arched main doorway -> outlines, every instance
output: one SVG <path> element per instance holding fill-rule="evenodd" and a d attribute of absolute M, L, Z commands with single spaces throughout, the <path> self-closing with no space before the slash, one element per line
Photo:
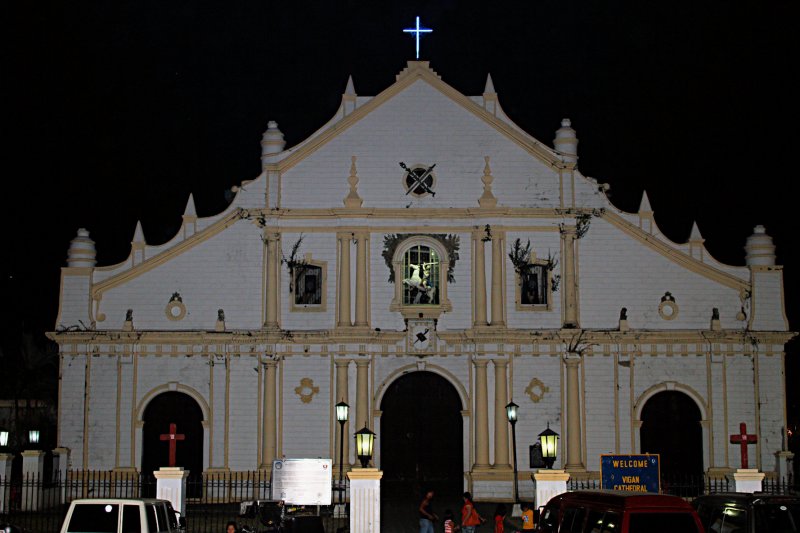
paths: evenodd
<path fill-rule="evenodd" d="M 180 392 L 169 391 L 158 395 L 149 402 L 143 414 L 142 455 L 142 471 L 146 476 L 163 466 L 168 466 L 170 444 L 169 440 L 162 440 L 160 436 L 170 434 L 170 424 L 175 424 L 177 434 L 183 435 L 183 440 L 175 441 L 175 466 L 183 467 L 190 472 L 190 481 L 202 478 L 203 464 L 203 414 L 201 408 L 191 396 Z"/>
<path fill-rule="evenodd" d="M 641 412 L 642 424 L 640 434 L 641 453 L 660 453 L 662 479 L 674 476 L 703 474 L 703 451 L 701 417 L 701 412 L 694 400 L 686 394 L 678 391 L 664 391 L 656 394 L 647 400 Z"/>
<path fill-rule="evenodd" d="M 405 374 L 394 381 L 387 389 L 381 402 L 380 443 L 381 468 L 384 473 L 381 490 L 388 498 L 416 499 L 422 490 L 431 489 L 441 496 L 460 493 L 463 489 L 463 437 L 462 402 L 457 390 L 447 379 L 433 372 L 419 371 Z"/>

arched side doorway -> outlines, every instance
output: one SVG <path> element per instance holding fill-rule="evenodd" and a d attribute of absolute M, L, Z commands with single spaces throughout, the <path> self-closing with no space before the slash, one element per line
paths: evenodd
<path fill-rule="evenodd" d="M 688 394 L 675 390 L 667 390 L 655 394 L 648 398 L 641 410 L 640 453 L 660 454 L 662 477 L 702 474 L 704 470 L 703 457 L 703 448 L 702 413 L 695 401 Z"/>
<path fill-rule="evenodd" d="M 428 371 L 415 371 L 400 376 L 388 386 L 381 400 L 380 445 L 381 468 L 384 473 L 382 484 L 382 494 L 389 498 L 416 498 L 423 489 L 431 489 L 442 495 L 452 493 L 457 494 L 463 490 L 463 433 L 462 402 L 457 390 L 447 379 L 436 373 Z"/>
<path fill-rule="evenodd" d="M 175 424 L 176 433 L 183 436 L 183 440 L 175 440 L 175 466 L 183 467 L 190 472 L 190 481 L 202 478 L 203 466 L 203 411 L 195 400 L 187 394 L 175 391 L 168 391 L 157 395 L 147 404 L 142 417 L 143 424 L 141 465 L 143 473 L 148 475 L 162 466 L 168 466 L 171 440 L 162 440 L 161 436 L 170 434 L 170 425 Z"/>

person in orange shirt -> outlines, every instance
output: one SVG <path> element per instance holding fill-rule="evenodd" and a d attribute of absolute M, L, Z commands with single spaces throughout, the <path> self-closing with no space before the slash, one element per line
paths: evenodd
<path fill-rule="evenodd" d="M 470 492 L 464 492 L 463 497 L 464 503 L 461 514 L 461 528 L 464 533 L 474 533 L 477 526 L 485 522 L 485 519 L 479 515 L 472 500 L 472 496 Z"/>
<path fill-rule="evenodd" d="M 523 512 L 522 511 L 523 530 L 533 530 L 535 526 L 534 521 L 534 512 L 527 503 L 523 503 L 521 507 Z"/>

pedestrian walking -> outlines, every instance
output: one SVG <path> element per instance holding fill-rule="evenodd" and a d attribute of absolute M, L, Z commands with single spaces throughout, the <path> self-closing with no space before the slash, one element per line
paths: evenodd
<path fill-rule="evenodd" d="M 461 513 L 461 526 L 463 533 L 475 533 L 476 527 L 485 522 L 485 519 L 478 513 L 472 500 L 472 496 L 470 492 L 463 492 L 463 499 L 464 502 Z"/>
<path fill-rule="evenodd" d="M 438 519 L 438 517 L 433 510 L 432 505 L 432 500 L 434 496 L 434 491 L 427 491 L 419 507 L 420 529 L 420 533 L 434 533 L 434 527 L 433 523 Z"/>
<path fill-rule="evenodd" d="M 522 511 L 523 530 L 533 530 L 535 526 L 534 519 L 534 512 L 527 503 L 523 503 L 521 507 L 523 512 Z"/>
<path fill-rule="evenodd" d="M 507 512 L 505 504 L 499 503 L 495 509 L 494 518 L 494 533 L 504 533 L 504 523 Z"/>

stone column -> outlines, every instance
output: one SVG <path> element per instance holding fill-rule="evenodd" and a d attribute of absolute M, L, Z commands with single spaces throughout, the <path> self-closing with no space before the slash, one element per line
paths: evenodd
<path fill-rule="evenodd" d="M 349 529 L 351 533 L 379 533 L 381 529 L 380 516 L 380 482 L 383 472 L 373 468 L 355 468 L 347 474 L 350 481 L 350 506 Z"/>
<path fill-rule="evenodd" d="M 338 236 L 340 246 L 338 276 L 338 295 L 337 299 L 338 305 L 338 327 L 351 327 L 351 303 L 350 296 L 351 292 L 350 273 L 350 234 Z"/>
<path fill-rule="evenodd" d="M 506 406 L 508 402 L 507 387 L 507 369 L 508 361 L 496 359 L 493 361 L 495 369 L 495 418 L 494 447 L 495 455 L 494 468 L 499 469 L 510 469 L 509 456 L 509 444 L 508 440 L 509 424 L 506 413 Z"/>
<path fill-rule="evenodd" d="M 348 402 L 349 395 L 348 384 L 348 373 L 350 360 L 335 360 L 336 372 L 336 399 L 337 403 L 340 401 Z M 342 444 L 343 465 L 349 466 L 349 419 L 342 427 L 337 421 L 337 427 L 340 428 L 339 432 L 344 434 L 344 438 L 340 439 L 339 433 L 336 436 L 338 440 L 336 446 L 338 447 L 340 441 Z M 337 454 L 335 460 L 338 461 L 339 455 Z"/>
<path fill-rule="evenodd" d="M 576 236 L 576 226 L 562 226 L 561 231 L 561 237 L 563 241 L 563 248 L 564 252 L 562 266 L 562 284 L 564 292 L 564 328 L 574 328 L 578 327 L 576 273 L 574 255 L 574 244 Z"/>
<path fill-rule="evenodd" d="M 355 426 L 356 430 L 363 428 L 362 423 L 370 428 L 369 403 L 369 376 L 368 374 L 370 361 L 367 359 L 356 359 L 357 377 L 356 381 L 357 393 Z"/>
<path fill-rule="evenodd" d="M 181 467 L 161 467 L 160 469 L 153 472 L 157 480 L 157 485 L 156 498 L 170 501 L 174 510 L 185 516 L 186 510 L 186 489 L 189 472 Z"/>
<path fill-rule="evenodd" d="M 491 292 L 491 326 L 505 326 L 503 311 L 504 305 L 503 265 L 505 238 L 503 233 L 499 232 L 493 236 L 492 243 L 492 269 Z"/>
<path fill-rule="evenodd" d="M 741 468 L 729 475 L 729 479 L 735 483 L 735 492 L 753 493 L 762 491 L 762 484 L 765 474 L 755 469 L 741 469 Z"/>
<path fill-rule="evenodd" d="M 368 235 L 365 233 L 360 233 L 356 235 L 357 241 L 357 253 L 356 257 L 357 261 L 356 272 L 356 298 L 355 321 L 355 326 L 360 327 L 368 327 L 368 321 L 367 319 L 368 297 L 367 262 L 368 254 Z"/>
<path fill-rule="evenodd" d="M 275 233 L 269 233 L 266 235 L 267 241 L 267 260 L 266 321 L 265 326 L 269 329 L 279 329 L 278 319 L 279 299 L 280 288 L 278 283 L 280 263 L 279 257 L 280 245 L 279 234 Z"/>
<path fill-rule="evenodd" d="M 474 314 L 474 326 L 485 326 L 488 324 L 486 310 L 486 287 L 485 264 L 485 243 L 481 240 L 486 233 L 477 231 L 472 233 L 474 265 L 474 284 L 473 288 L 474 294 Z"/>
<path fill-rule="evenodd" d="M 567 492 L 567 485 L 570 475 L 563 470 L 543 469 L 539 469 L 533 475 L 535 482 L 535 493 L 534 508 L 540 508 L 545 505 L 552 498 L 563 493 Z"/>
<path fill-rule="evenodd" d="M 23 460 L 22 470 L 23 480 L 21 507 L 21 511 L 34 511 L 39 510 L 41 502 L 41 495 L 44 482 L 44 452 L 40 450 L 26 450 L 21 453 Z"/>
<path fill-rule="evenodd" d="M 475 461 L 474 468 L 489 468 L 489 440 L 488 411 L 487 360 L 475 360 L 475 403 L 474 407 L 475 411 Z"/>
<path fill-rule="evenodd" d="M 261 469 L 270 469 L 272 461 L 276 458 L 277 446 L 276 401 L 276 395 L 277 385 L 276 381 L 277 361 L 271 360 L 263 362 L 264 370 L 263 390 L 264 394 L 262 406 L 262 454 Z"/>
<path fill-rule="evenodd" d="M 13 454 L 0 453 L 0 515 L 5 514 L 9 511 L 9 505 L 11 473 Z"/>
<path fill-rule="evenodd" d="M 584 471 L 585 467 L 582 462 L 581 415 L 579 381 L 579 367 L 581 359 L 580 355 L 576 354 L 567 354 L 564 358 L 566 366 L 567 380 L 566 378 L 567 396 L 566 410 L 567 420 L 567 455 L 565 467 L 567 471 Z"/>

